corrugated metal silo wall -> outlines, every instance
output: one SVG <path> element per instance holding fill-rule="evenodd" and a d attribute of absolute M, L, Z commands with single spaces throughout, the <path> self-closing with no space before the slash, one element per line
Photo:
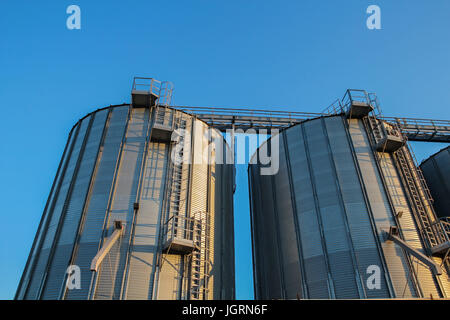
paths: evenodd
<path fill-rule="evenodd" d="M 146 108 L 131 108 L 127 105 L 101 109 L 83 118 L 71 131 L 32 249 L 16 294 L 16 299 L 173 299 L 192 298 L 188 294 L 188 258 L 173 254 L 161 254 L 161 235 L 162 225 L 169 215 L 167 182 L 174 177 L 170 176 L 171 143 L 148 139 L 153 124 L 152 117 L 154 110 Z M 208 258 L 212 268 L 207 287 L 206 299 L 234 299 L 233 187 L 234 175 L 232 165 L 212 162 L 195 165 L 183 164 L 184 180 L 184 197 L 191 200 L 191 208 L 184 207 L 183 215 L 192 215 L 200 209 L 208 213 L 211 229 L 208 235 L 211 239 Z M 113 220 L 125 221 L 124 234 L 107 255 L 96 274 L 90 271 L 90 264 L 105 240 L 113 231 Z M 176 118 L 186 124 L 186 129 L 191 137 L 185 141 L 185 148 L 198 148 L 201 143 L 209 145 L 205 140 L 206 124 L 181 112 L 176 112 Z M 65 287 L 66 270 L 69 265 L 78 265 L 81 271 L 81 288 L 69 290 Z M 139 202 L 139 208 L 135 214 L 134 202 Z M 213 135 L 221 134 L 213 130 Z"/>
<path fill-rule="evenodd" d="M 255 286 L 255 294 L 257 299 L 334 298 L 383 298 L 398 297 L 439 296 L 437 285 L 430 270 L 424 266 L 414 264 L 415 272 L 411 271 L 410 257 L 399 247 L 391 241 L 386 241 L 385 231 L 396 224 L 386 190 L 395 195 L 395 209 L 401 209 L 405 212 L 399 222 L 408 243 L 423 252 L 423 248 L 396 171 L 389 154 L 382 154 L 380 170 L 377 165 L 362 121 L 357 119 L 347 120 L 339 115 L 306 121 L 281 132 L 280 137 L 280 169 L 274 176 L 260 174 L 260 164 L 249 165 L 249 180 L 251 200 L 252 232 Z M 371 274 L 369 266 L 374 265 L 380 268 L 382 278 L 379 289 L 368 289 L 367 282 Z M 264 154 L 268 144 L 264 144 L 259 148 Z M 381 178 L 387 178 L 386 189 Z M 414 283 L 419 282 L 419 289 Z"/>
<path fill-rule="evenodd" d="M 438 216 L 443 217 L 450 217 L 450 147 L 446 147 L 423 162 L 420 166 L 434 200 L 434 207 Z"/>

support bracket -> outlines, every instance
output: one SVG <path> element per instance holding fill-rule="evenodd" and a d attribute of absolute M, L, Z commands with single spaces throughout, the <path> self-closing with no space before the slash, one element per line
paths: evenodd
<path fill-rule="evenodd" d="M 90 270 L 93 271 L 97 272 L 100 265 L 107 254 L 111 249 L 114 244 L 119 238 L 122 234 L 124 229 L 122 221 L 119 220 L 115 220 L 117 221 L 114 221 L 114 231 L 110 237 L 108 237 L 103 246 L 98 252 L 91 262 Z"/>
<path fill-rule="evenodd" d="M 431 269 L 434 274 L 438 275 L 442 275 L 442 268 L 435 262 L 430 258 L 411 246 L 403 240 L 399 238 L 398 228 L 391 225 L 388 235 L 387 239 L 392 241 L 398 245 L 403 249 L 418 259 L 425 264 Z"/>

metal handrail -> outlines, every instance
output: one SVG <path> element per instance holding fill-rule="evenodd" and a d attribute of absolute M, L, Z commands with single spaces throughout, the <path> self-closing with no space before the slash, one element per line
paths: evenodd
<path fill-rule="evenodd" d="M 173 239 L 179 239 L 193 241 L 195 245 L 199 240 L 197 235 L 201 227 L 201 222 L 198 220 L 193 218 L 175 215 L 174 215 L 166 221 L 164 228 L 165 232 L 165 237 L 166 241 Z"/>

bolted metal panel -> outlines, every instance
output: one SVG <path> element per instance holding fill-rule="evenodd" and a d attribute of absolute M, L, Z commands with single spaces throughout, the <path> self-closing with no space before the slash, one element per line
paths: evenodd
<path fill-rule="evenodd" d="M 33 270 L 42 240 L 45 235 L 45 229 L 51 218 L 51 208 L 56 197 L 59 191 L 60 185 L 63 178 L 68 159 L 72 150 L 73 142 L 76 136 L 77 130 L 73 130 L 69 136 L 55 179 L 46 205 L 44 211 L 40 224 L 37 231 L 33 245 L 18 288 L 15 299 L 24 299 L 27 288 L 30 281 L 30 277 L 33 272 Z"/>
<path fill-rule="evenodd" d="M 103 110 L 95 114 L 84 148 L 78 171 L 74 179 L 74 183 L 65 208 L 61 231 L 55 245 L 56 246 L 49 269 L 48 275 L 42 295 L 42 299 L 58 299 L 62 288 L 65 284 L 60 280 L 63 279 L 70 260 L 73 244 L 77 235 L 78 227 L 84 207 L 84 205 L 96 161 L 103 130 L 106 122 L 107 110 Z"/>
<path fill-rule="evenodd" d="M 428 185 L 432 196 L 434 200 L 433 204 L 437 215 L 440 217 L 450 217 L 450 147 L 446 147 L 421 163 L 420 167 Z"/>
<path fill-rule="evenodd" d="M 99 158 L 99 162 L 90 197 L 86 206 L 86 216 L 82 227 L 77 252 L 75 253 L 74 264 L 80 266 L 81 276 L 81 288 L 78 290 L 67 290 L 65 299 L 84 299 L 88 296 L 92 273 L 90 270 L 90 265 L 92 260 L 100 248 L 100 242 L 102 238 L 103 228 L 105 221 L 105 214 L 113 182 L 115 168 L 125 127 L 128 112 L 128 108 L 112 108 L 104 141 Z"/>
<path fill-rule="evenodd" d="M 355 152 L 358 165 L 360 169 L 363 183 L 367 193 L 368 200 L 375 223 L 377 235 L 377 241 L 380 241 L 385 259 L 387 264 L 388 275 L 391 279 L 395 292 L 395 298 L 417 297 L 412 280 L 413 275 L 410 273 L 407 258 L 401 248 L 390 242 L 385 241 L 384 232 L 388 231 L 391 225 L 395 225 L 394 217 L 389 205 L 387 193 L 383 185 L 382 179 L 378 171 L 369 141 L 363 125 L 362 121 L 355 119 L 350 119 L 348 122 L 351 139 Z"/>
<path fill-rule="evenodd" d="M 120 245 L 114 246 L 114 249 L 110 251 L 109 255 L 112 261 L 110 263 L 107 257 L 100 268 L 95 290 L 95 294 L 94 299 L 120 299 L 125 268 L 127 251 L 130 244 L 129 240 L 132 227 L 133 218 L 135 213 L 134 206 L 140 178 L 139 173 L 145 146 L 146 137 L 149 123 L 149 109 L 139 108 L 133 108 L 130 117 L 123 149 L 122 154 L 122 158 L 118 170 L 118 175 L 113 196 L 107 224 L 108 236 L 114 231 L 113 221 L 120 220 L 125 223 L 123 235 L 121 239 Z M 109 276 L 113 273 L 113 277 Z"/>
<path fill-rule="evenodd" d="M 441 288 L 447 286 L 446 274 L 435 278 L 428 267 L 416 264 L 413 256 L 404 252 L 401 248 L 385 237 L 389 227 L 398 225 L 406 242 L 415 250 L 425 252 L 419 230 L 409 209 L 409 199 L 406 194 L 390 152 L 383 153 L 377 161 L 362 119 L 346 119 L 339 115 L 308 120 L 284 130 L 280 153 L 280 171 L 271 178 L 260 174 L 260 164 L 249 164 L 249 183 L 251 198 L 251 211 L 255 288 L 255 297 L 260 299 L 300 297 L 288 286 L 294 283 L 300 288 L 304 298 L 377 298 L 438 297 L 443 295 Z M 369 286 L 372 266 L 379 267 L 381 277 L 379 289 Z M 395 215 L 402 209 L 404 213 L 400 219 Z M 267 142 L 260 149 L 267 148 Z"/>
<path fill-rule="evenodd" d="M 53 203 L 51 209 L 52 213 L 44 234 L 37 258 L 35 262 L 33 274 L 31 277 L 30 285 L 25 295 L 25 299 L 39 299 L 40 291 L 48 271 L 47 266 L 50 253 L 53 242 L 54 242 L 58 224 L 60 220 L 64 204 L 70 187 L 80 151 L 83 143 L 90 119 L 91 118 L 85 118 L 79 125 L 77 129 L 77 136 L 71 152 L 70 158 L 65 169 L 64 177 L 58 191 L 58 194 Z"/>
<path fill-rule="evenodd" d="M 130 260 L 126 299 L 151 299 L 152 295 L 153 281 L 155 269 L 155 255 L 158 249 L 158 241 L 157 237 L 161 219 L 161 206 L 164 196 L 164 186 L 167 173 L 168 159 L 168 148 L 167 144 L 159 143 L 151 143 L 148 151 L 139 204 L 139 213 L 136 218 L 136 224 Z"/>
<path fill-rule="evenodd" d="M 364 283 L 367 279 L 367 268 L 372 265 L 382 266 L 381 256 L 377 249 L 377 246 L 366 203 L 358 176 L 358 172 L 352 157 L 352 151 L 347 136 L 342 119 L 338 117 L 330 117 L 324 119 L 335 170 L 336 179 L 337 179 L 346 220 L 354 252 L 354 259 L 357 266 L 356 277 L 361 282 L 360 285 L 364 289 Z M 386 279 L 383 277 L 381 281 L 381 288 L 378 290 L 361 290 L 360 294 L 366 298 L 388 297 L 389 295 Z"/>
<path fill-rule="evenodd" d="M 305 281 L 308 292 L 307 298 L 330 298 L 331 294 L 328 273 L 328 266 L 326 257 L 324 253 L 324 240 L 322 236 L 317 215 L 312 182 L 309 167 L 310 163 L 306 152 L 304 134 L 301 126 L 295 126 L 286 131 L 287 141 L 289 148 L 289 156 L 291 164 L 291 172 L 296 203 L 298 224 L 297 228 L 301 241 L 303 256 L 305 273 L 303 277 Z"/>
<path fill-rule="evenodd" d="M 220 132 L 215 130 L 211 133 L 222 143 L 211 143 L 209 126 L 187 114 L 163 107 L 156 117 L 154 108 L 134 108 L 127 105 L 121 105 L 98 110 L 80 120 L 72 130 L 39 230 L 16 297 L 34 299 L 233 299 L 234 295 L 233 203 L 233 166 L 209 161 L 218 148 L 228 149 Z M 202 282 L 198 296 L 192 295 L 192 256 L 162 252 L 163 224 L 173 214 L 195 218 L 205 222 L 201 229 Z M 154 122 L 162 117 L 170 123 L 170 128 L 163 127 L 165 136 L 175 129 L 185 129 L 187 133 L 186 139 L 181 141 L 186 151 L 185 155 L 188 160 L 192 150 L 203 151 L 199 158 L 206 161 L 195 164 L 182 164 L 181 193 L 177 195 L 185 200 L 180 206 L 174 206 L 175 193 L 171 190 L 174 178 L 171 157 L 177 142 L 162 136 L 160 131 L 156 136 L 151 135 Z M 91 261 L 114 230 L 115 220 L 120 220 L 125 230 L 105 256 L 96 274 L 89 270 Z M 66 289 L 67 268 L 71 264 L 81 268 L 81 289 Z M 205 146 L 214 146 L 212 156 Z"/>

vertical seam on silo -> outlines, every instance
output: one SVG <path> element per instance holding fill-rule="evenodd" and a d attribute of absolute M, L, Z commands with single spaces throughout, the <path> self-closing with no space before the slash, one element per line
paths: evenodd
<path fill-rule="evenodd" d="M 29 289 L 29 284 L 35 269 L 36 264 L 40 255 L 40 251 L 46 235 L 48 226 L 53 215 L 54 203 L 56 202 L 65 173 L 75 143 L 74 142 L 78 134 L 80 126 L 77 126 L 74 135 L 72 129 L 69 135 L 67 141 L 61 160 L 59 164 L 55 178 L 44 210 L 46 214 L 42 216 L 29 256 L 27 260 L 26 266 L 21 279 L 14 299 L 18 299 L 18 295 L 20 291 L 23 291 L 22 297 L 24 299 Z M 28 269 L 28 279 L 24 291 L 22 288 L 25 273 Z M 50 205 L 49 201 L 53 192 L 55 193 Z M 37 242 L 40 233 L 42 233 L 41 239 L 38 244 Z M 32 255 L 35 248 L 35 258 L 31 260 Z M 64 165 L 63 163 L 66 152 L 68 152 Z M 58 176 L 60 173 L 61 175 L 58 180 Z M 58 181 L 57 186 L 55 185 L 57 180 Z M 74 140 L 71 141 L 72 135 Z M 60 172 L 61 167 L 62 171 Z"/>
<path fill-rule="evenodd" d="M 102 134 L 96 156 L 95 164 L 94 164 L 90 175 L 88 189 L 84 201 L 82 208 L 82 212 L 79 220 L 77 230 L 74 241 L 74 244 L 71 255 L 68 265 L 69 266 L 74 262 L 78 253 L 79 243 L 82 231 L 83 232 L 85 220 L 90 201 L 90 198 L 95 181 L 97 171 L 101 160 L 100 155 L 100 151 L 103 147 L 111 116 L 112 112 L 112 108 L 108 108 L 108 112 L 105 121 L 102 131 Z M 65 284 L 65 281 L 68 274 L 65 272 L 61 286 L 59 297 L 60 300 L 65 298 L 67 292 Z"/>
<path fill-rule="evenodd" d="M 127 117 L 120 146 L 118 155 L 116 160 L 115 169 L 113 175 L 113 181 L 112 181 L 108 198 L 108 202 L 106 207 L 104 220 L 102 229 L 102 233 L 101 238 L 99 242 L 97 251 L 100 249 L 106 236 L 107 229 L 110 212 L 116 186 L 122 155 L 129 124 L 131 117 L 132 109 L 132 105 L 128 105 L 128 110 Z M 96 290 L 98 282 L 99 273 L 103 270 L 101 269 L 91 275 L 91 280 L 88 293 L 88 300 L 95 298 Z"/>
<path fill-rule="evenodd" d="M 78 175 L 79 170 L 84 154 L 85 149 L 96 114 L 95 113 L 90 117 L 88 126 L 86 130 L 77 160 L 70 184 L 64 203 L 61 213 L 60 219 L 59 219 L 54 238 L 49 255 L 48 261 L 44 272 L 45 276 L 44 280 L 41 283 L 40 288 L 38 294 L 38 299 L 41 299 L 46 287 L 47 283 L 47 276 L 53 262 L 54 254 L 59 241 L 60 234 L 63 226 L 68 208 L 68 204 L 72 196 L 72 192 Z"/>
<path fill-rule="evenodd" d="M 356 151 L 352 140 L 350 134 L 348 124 L 345 119 L 345 118 L 341 116 L 342 121 L 344 126 L 344 130 L 346 134 L 347 141 L 350 147 L 353 161 L 357 173 L 358 179 L 362 192 L 366 208 L 368 211 L 368 215 L 378 252 L 381 260 L 386 282 L 389 291 L 390 297 L 395 297 L 395 292 L 392 286 L 392 280 L 389 273 L 387 268 L 387 264 L 383 249 L 380 244 L 377 228 L 374 219 L 372 210 L 371 205 L 369 201 L 366 188 L 363 180 L 360 166 L 358 161 L 356 157 Z"/>
<path fill-rule="evenodd" d="M 318 220 L 319 233 L 321 238 L 321 242 L 323 251 L 324 260 L 327 268 L 327 272 L 328 278 L 327 280 L 329 293 L 331 298 L 335 298 L 336 294 L 333 280 L 329 263 L 328 252 L 326 244 L 324 237 L 324 233 L 323 226 L 317 193 L 314 176 L 313 175 L 312 166 L 310 157 L 308 141 L 305 128 L 302 123 L 301 127 L 304 144 L 305 154 L 307 160 L 308 166 L 308 171 L 312 188 L 313 195 L 314 199 L 315 210 L 316 216 Z"/>
<path fill-rule="evenodd" d="M 291 162 L 290 161 L 289 146 L 287 142 L 286 131 L 281 132 L 283 139 L 283 143 L 285 147 L 285 155 L 287 166 L 287 171 L 289 183 L 289 187 L 290 193 L 291 203 L 293 211 L 294 227 L 299 257 L 299 264 L 301 273 L 300 278 L 301 283 L 300 284 L 303 292 L 302 297 L 308 299 L 309 295 L 306 278 L 306 274 L 303 262 L 304 262 L 302 243 L 300 234 L 298 217 L 297 208 L 296 198 L 294 190 L 292 172 Z"/>
<path fill-rule="evenodd" d="M 364 296 L 362 297 L 367 298 L 366 292 L 364 288 L 364 284 L 361 278 L 361 275 L 358 268 L 359 264 L 358 259 L 355 253 L 354 248 L 353 240 L 351 236 L 351 231 L 349 226 L 347 210 L 346 210 L 339 179 L 334 158 L 332 151 L 327 129 L 326 126 L 325 120 L 322 116 L 321 123 L 326 143 L 331 167 L 336 189 L 337 189 L 337 196 L 339 200 L 339 204 L 342 210 L 342 216 L 346 232 L 347 239 L 349 246 L 349 250 L 351 254 L 351 258 L 353 266 L 354 274 L 357 285 L 359 297 Z"/>
<path fill-rule="evenodd" d="M 131 252 L 133 248 L 134 244 L 134 236 L 137 217 L 139 213 L 139 209 L 133 209 L 133 217 L 131 223 L 127 252 L 125 259 L 125 263 L 124 270 L 122 276 L 122 281 L 120 294 L 118 299 L 126 299 L 127 290 L 128 284 L 128 277 L 130 260 Z M 142 185 L 146 168 L 145 168 L 150 140 L 151 135 L 153 127 L 154 120 L 151 116 L 152 112 L 152 106 L 148 111 L 147 127 L 146 131 L 146 135 L 144 148 L 142 156 L 138 180 L 138 185 L 135 198 L 135 203 L 139 203 L 141 197 Z"/>

